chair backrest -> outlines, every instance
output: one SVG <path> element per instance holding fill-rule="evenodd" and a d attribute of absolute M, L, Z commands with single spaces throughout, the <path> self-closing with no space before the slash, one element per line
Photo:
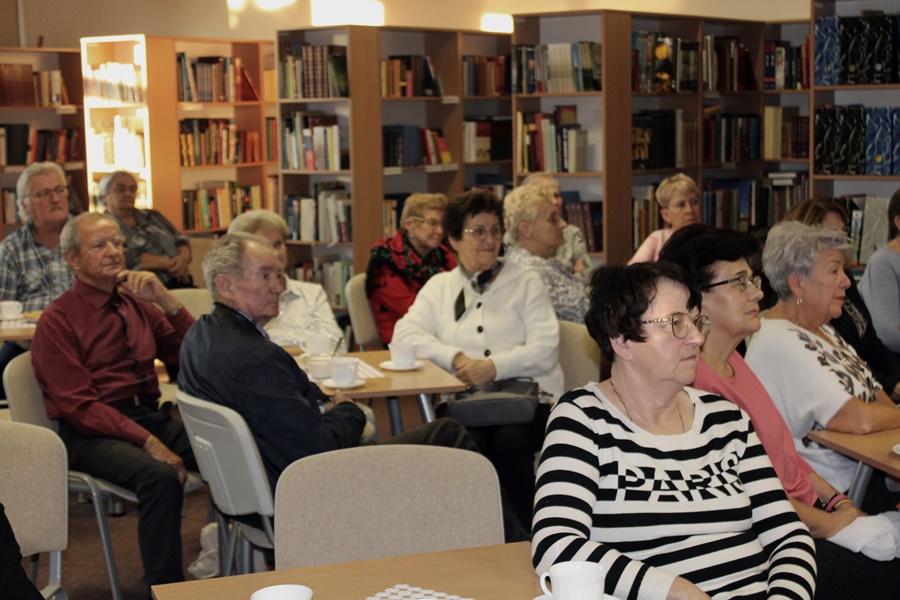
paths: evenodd
<path fill-rule="evenodd" d="M 277 569 L 283 569 L 504 543 L 499 483 L 495 470 L 486 458 L 474 452 L 442 447 L 409 445 L 381 445 L 326 452 L 296 461 L 283 472 L 276 487 L 275 551 Z"/>
<path fill-rule="evenodd" d="M 0 497 L 21 549 L 23 556 L 44 552 L 64 550 L 67 546 L 68 526 L 68 469 L 66 448 L 56 433 L 45 428 L 25 423 L 9 422 L 0 422 Z"/>
<path fill-rule="evenodd" d="M 383 349 L 383 347 L 375 320 L 365 289 L 366 274 L 356 274 L 348 280 L 345 289 L 345 296 L 354 339 L 362 350 L 376 350 Z"/>
<path fill-rule="evenodd" d="M 568 391 L 583 386 L 591 381 L 599 381 L 605 378 L 609 371 L 609 365 L 595 341 L 591 338 L 585 325 L 561 320 L 560 329 L 559 363 L 562 369 L 564 378 L 564 390 Z"/>
<path fill-rule="evenodd" d="M 209 312 L 213 302 L 211 294 L 207 288 L 183 288 L 170 290 L 170 292 L 188 311 L 195 319 Z"/>
<path fill-rule="evenodd" d="M 208 250 L 216 241 L 214 237 L 196 236 L 192 236 L 188 238 L 192 254 L 192 259 L 188 268 L 189 272 L 193 279 L 194 285 L 200 288 L 206 288 L 206 284 L 202 270 L 202 262 Z"/>
<path fill-rule="evenodd" d="M 179 389 L 177 393 L 178 406 L 202 477 L 208 484 L 216 507 L 223 513 L 230 516 L 254 514 L 270 517 L 274 514 L 272 493 L 258 449 L 246 422 L 237 412 L 227 407 L 191 396 Z"/>
<path fill-rule="evenodd" d="M 43 392 L 35 377 L 30 351 L 17 356 L 8 364 L 3 373 L 3 382 L 13 420 L 22 423 L 27 423 L 50 429 L 54 432 L 58 429 L 55 422 L 48 418 L 43 400 Z"/>

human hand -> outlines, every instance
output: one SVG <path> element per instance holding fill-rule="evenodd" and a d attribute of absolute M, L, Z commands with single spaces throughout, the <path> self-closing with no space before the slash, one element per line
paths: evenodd
<path fill-rule="evenodd" d="M 575 262 L 573 266 L 573 273 L 578 274 L 582 272 L 584 268 L 584 264 L 583 260 L 579 258 Z"/>
<path fill-rule="evenodd" d="M 456 370 L 456 377 L 468 385 L 476 385 L 489 383 L 494 381 L 496 377 L 496 369 L 494 363 L 488 359 L 469 359 Z"/>
<path fill-rule="evenodd" d="M 181 483 L 183 486 L 186 480 L 187 474 L 182 459 L 165 446 L 159 439 L 152 435 L 150 435 L 142 448 L 146 452 L 152 457 L 157 460 L 165 463 L 175 469 Z"/>
<path fill-rule="evenodd" d="M 851 523 L 857 518 L 865 514 L 850 502 L 843 502 L 837 509 L 830 513 L 826 513 L 828 517 L 830 528 L 827 533 L 826 538 L 832 537 Z"/>
<path fill-rule="evenodd" d="M 179 278 L 187 276 L 189 272 L 188 268 L 190 263 L 190 257 L 185 254 L 178 254 L 173 258 L 171 263 L 167 269 L 168 272 L 175 277 Z"/>
<path fill-rule="evenodd" d="M 117 286 L 120 290 L 125 291 L 138 298 L 146 301 L 155 302 L 161 301 L 168 293 L 160 280 L 154 273 L 147 271 L 139 271 L 123 270 L 118 275 L 116 281 Z"/>
<path fill-rule="evenodd" d="M 331 399 L 334 405 L 346 402 L 353 402 L 353 400 L 347 397 L 343 392 L 339 390 L 335 390 L 334 394 L 332 395 Z"/>
<path fill-rule="evenodd" d="M 711 598 L 708 595 L 695 585 L 682 577 L 676 577 L 669 589 L 666 600 L 708 600 Z"/>

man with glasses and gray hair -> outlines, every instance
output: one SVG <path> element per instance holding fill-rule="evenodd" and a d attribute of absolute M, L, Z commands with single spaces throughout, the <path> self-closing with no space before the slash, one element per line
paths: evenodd
<path fill-rule="evenodd" d="M 0 241 L 0 300 L 15 300 L 22 303 L 24 311 L 42 310 L 70 287 L 75 277 L 63 259 L 59 241 L 62 229 L 69 218 L 69 195 L 64 172 L 60 166 L 51 161 L 30 164 L 22 173 L 17 182 L 17 196 L 18 214 L 24 225 Z M 0 373 L 15 356 L 27 351 L 27 344 L 7 342 L 0 349 Z"/>

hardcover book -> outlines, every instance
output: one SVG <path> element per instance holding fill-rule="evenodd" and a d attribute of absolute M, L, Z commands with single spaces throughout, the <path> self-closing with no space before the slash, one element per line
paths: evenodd
<path fill-rule="evenodd" d="M 838 114 L 841 132 L 841 138 L 844 142 L 845 149 L 842 157 L 836 157 L 836 169 L 840 169 L 837 165 L 845 165 L 844 170 L 837 170 L 838 173 L 844 173 L 852 175 L 865 175 L 866 159 L 866 111 L 863 105 L 857 104 L 841 107 Z"/>
<path fill-rule="evenodd" d="M 866 152 L 865 175 L 891 175 L 892 169 L 891 119 L 891 109 L 884 107 L 866 107 Z"/>
<path fill-rule="evenodd" d="M 891 16 L 882 14 L 876 14 L 863 17 L 866 25 L 868 56 L 870 64 L 870 82 L 874 84 L 883 84 L 890 83 L 893 78 L 894 46 L 892 20 Z"/>
<path fill-rule="evenodd" d="M 891 125 L 891 142 L 892 146 L 891 157 L 891 171 L 893 175 L 900 175 L 900 108 L 895 107 L 890 109 Z"/>
<path fill-rule="evenodd" d="M 817 86 L 835 85 L 839 83 L 841 70 L 841 40 L 838 17 L 834 16 L 817 17 L 815 23 L 814 42 L 815 46 L 814 57 L 814 81 Z"/>
<path fill-rule="evenodd" d="M 836 138 L 838 133 L 837 118 L 837 112 L 834 106 L 826 106 L 816 110 L 814 116 L 814 134 L 815 142 L 813 151 L 814 163 L 814 173 L 828 175 L 835 174 L 835 159 L 834 155 L 838 145 Z"/>
<path fill-rule="evenodd" d="M 870 83 L 869 63 L 867 59 L 867 41 L 866 22 L 863 17 L 841 17 L 839 21 L 840 35 L 840 84 L 855 85 Z"/>

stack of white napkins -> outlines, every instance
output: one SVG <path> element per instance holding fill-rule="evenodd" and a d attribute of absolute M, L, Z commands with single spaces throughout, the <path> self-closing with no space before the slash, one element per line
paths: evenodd
<path fill-rule="evenodd" d="M 373 367 L 364 361 L 360 361 L 358 365 L 357 373 L 357 377 L 364 379 L 382 378 L 385 377 L 384 373 Z"/>
<path fill-rule="evenodd" d="M 863 516 L 857 518 L 847 526 L 831 537 L 829 541 L 855 552 L 860 552 L 874 560 L 881 561 L 888 561 L 900 556 L 900 540 L 898 540 L 898 525 L 900 525 L 900 517 L 895 514 L 897 524 L 885 515 Z"/>
<path fill-rule="evenodd" d="M 398 584 L 367 598 L 366 600 L 473 600 L 470 598 L 462 598 L 458 596 L 432 590 L 425 589 L 405 584 Z"/>

